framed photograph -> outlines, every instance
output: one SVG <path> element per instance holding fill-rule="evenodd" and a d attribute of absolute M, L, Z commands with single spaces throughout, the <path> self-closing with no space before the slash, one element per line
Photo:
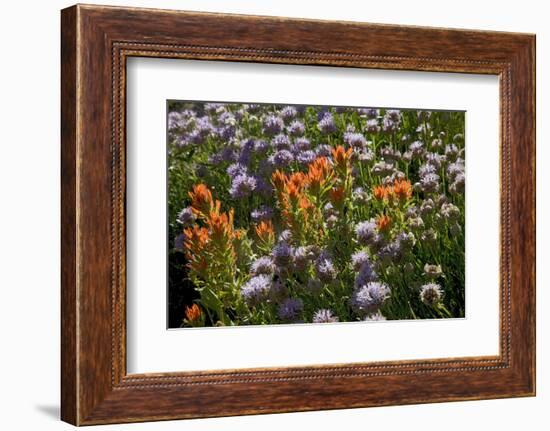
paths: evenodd
<path fill-rule="evenodd" d="M 62 420 L 82 425 L 528 396 L 535 395 L 535 35 L 81 5 L 62 10 L 62 329 Z"/>

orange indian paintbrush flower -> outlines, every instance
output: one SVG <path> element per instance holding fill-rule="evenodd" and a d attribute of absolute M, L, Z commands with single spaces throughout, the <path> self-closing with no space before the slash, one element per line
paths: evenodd
<path fill-rule="evenodd" d="M 202 316 L 202 312 L 200 308 L 197 304 L 193 304 L 193 305 L 185 307 L 185 315 L 186 319 L 190 322 L 194 322 L 198 321 L 201 317 Z"/>
<path fill-rule="evenodd" d="M 259 239 L 263 241 L 263 242 L 270 243 L 273 241 L 274 237 L 274 230 L 272 222 L 268 220 L 269 221 L 263 221 L 258 224 L 255 228 L 255 231 Z"/>
<path fill-rule="evenodd" d="M 202 183 L 193 186 L 193 190 L 188 193 L 191 199 L 191 208 L 196 214 L 204 217 L 210 212 L 214 205 L 212 194 L 206 185 Z"/>
<path fill-rule="evenodd" d="M 233 235 L 233 226 L 234 210 L 232 209 L 227 213 L 210 212 L 207 222 L 210 229 L 210 233 L 211 237 L 214 242 L 225 241 L 227 242 L 231 240 Z"/>
<path fill-rule="evenodd" d="M 381 200 L 387 199 L 389 194 L 389 192 L 388 187 L 381 185 L 379 185 L 374 187 L 373 191 L 373 195 L 376 199 Z"/>
<path fill-rule="evenodd" d="M 380 231 L 384 231 L 388 230 L 391 226 L 391 219 L 388 215 L 383 215 L 377 218 L 377 226 Z"/>
<path fill-rule="evenodd" d="M 308 167 L 308 172 L 305 180 L 311 189 L 318 191 L 324 184 L 330 176 L 332 172 L 332 167 L 326 157 L 319 157 L 311 163 Z"/>
<path fill-rule="evenodd" d="M 332 204 L 336 207 L 340 207 L 342 204 L 344 200 L 345 196 L 345 191 L 344 187 L 339 186 L 334 188 L 330 190 L 329 195 L 330 200 Z"/>
<path fill-rule="evenodd" d="M 410 181 L 408 180 L 397 180 L 394 184 L 392 190 L 395 195 L 400 199 L 403 200 L 409 199 L 412 195 L 412 186 Z"/>
<path fill-rule="evenodd" d="M 346 170 L 349 166 L 350 161 L 353 150 L 352 148 L 346 149 L 340 145 L 333 149 L 332 150 L 332 154 L 335 165 L 337 170 L 341 171 Z"/>

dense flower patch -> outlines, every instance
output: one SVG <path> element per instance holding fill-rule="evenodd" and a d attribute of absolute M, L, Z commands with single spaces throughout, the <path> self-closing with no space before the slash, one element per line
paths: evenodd
<path fill-rule="evenodd" d="M 170 102 L 168 117 L 169 245 L 169 283 L 172 319 L 185 326 L 237 325 L 309 322 L 318 323 L 370 320 L 464 317 L 464 190 L 465 186 L 464 113 L 385 109 Z"/>

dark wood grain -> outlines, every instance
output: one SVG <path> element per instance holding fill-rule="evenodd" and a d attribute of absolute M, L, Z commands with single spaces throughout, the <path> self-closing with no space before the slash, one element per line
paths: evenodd
<path fill-rule="evenodd" d="M 197 417 L 311 410 L 534 395 L 535 389 L 535 76 L 535 39 L 533 35 L 244 16 L 92 6 L 76 6 L 62 11 L 62 419 L 76 425 Z M 125 338 L 125 150 L 126 58 L 135 56 L 315 65 L 493 74 L 500 76 L 501 134 L 501 209 L 500 355 L 493 357 L 444 358 L 431 360 L 258 369 L 126 375 Z"/>

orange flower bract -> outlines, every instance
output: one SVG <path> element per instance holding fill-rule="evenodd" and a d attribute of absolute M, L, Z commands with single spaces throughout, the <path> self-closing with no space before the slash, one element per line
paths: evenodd
<path fill-rule="evenodd" d="M 408 180 L 399 180 L 394 183 L 392 190 L 393 192 L 398 198 L 403 200 L 408 199 L 412 196 L 412 186 L 410 181 Z"/>
<path fill-rule="evenodd" d="M 353 150 L 352 148 L 346 149 L 340 145 L 333 149 L 332 150 L 332 154 L 335 165 L 338 170 L 343 170 L 348 169 L 351 158 Z"/>
<path fill-rule="evenodd" d="M 214 205 L 212 194 L 206 185 L 202 183 L 193 186 L 193 190 L 188 193 L 191 199 L 191 208 L 197 215 L 206 216 L 210 211 Z"/>
<path fill-rule="evenodd" d="M 202 316 L 202 312 L 200 308 L 197 304 L 193 304 L 193 305 L 185 307 L 185 315 L 186 319 L 190 322 L 194 322 L 198 321 L 201 317 Z"/>
<path fill-rule="evenodd" d="M 380 231 L 384 231 L 388 230 L 391 226 L 391 219 L 388 215 L 383 215 L 377 218 L 377 226 Z"/>

